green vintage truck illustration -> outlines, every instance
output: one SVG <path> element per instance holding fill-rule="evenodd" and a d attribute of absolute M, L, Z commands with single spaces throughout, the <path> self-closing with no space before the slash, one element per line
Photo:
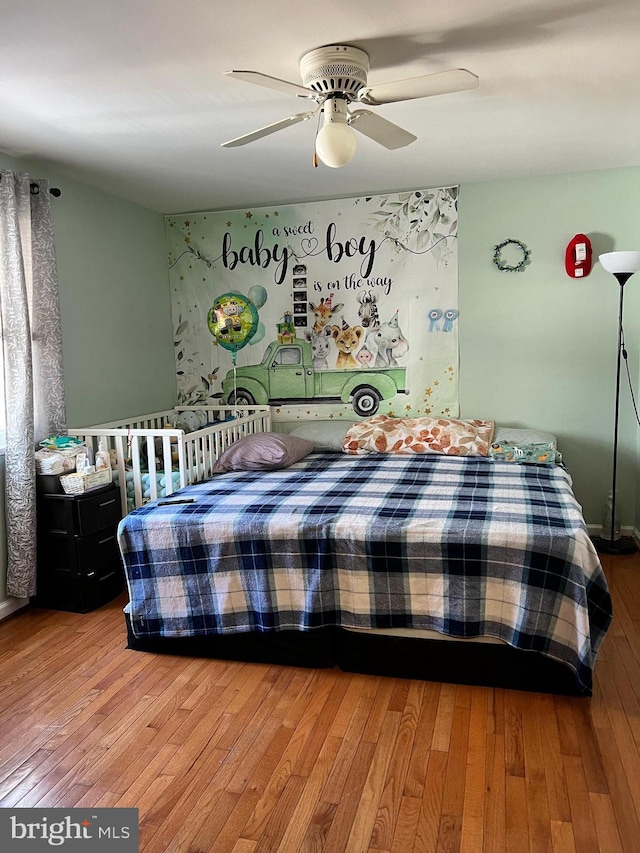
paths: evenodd
<path fill-rule="evenodd" d="M 377 412 L 380 402 L 394 397 L 398 393 L 407 394 L 405 367 L 351 369 L 314 369 L 311 344 L 296 337 L 291 343 L 281 344 L 274 341 L 267 348 L 260 364 L 237 368 L 234 380 L 233 370 L 228 372 L 222 384 L 223 399 L 227 404 L 244 405 L 275 403 L 294 403 L 304 401 L 350 403 L 357 415 L 365 417 L 371 416 Z"/>

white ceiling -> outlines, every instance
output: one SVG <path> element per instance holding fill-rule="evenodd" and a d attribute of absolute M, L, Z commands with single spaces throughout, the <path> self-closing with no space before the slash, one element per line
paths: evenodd
<path fill-rule="evenodd" d="M 56 171 L 164 213 L 263 205 L 420 187 L 626 166 L 640 164 L 640 2 L 633 0 L 349 0 L 308 3 L 291 0 L 51 0 L 0 0 L 0 149 L 14 156 L 48 161 Z M 316 120 L 294 126 L 244 147 L 222 150 L 222 142 L 308 108 L 294 97 L 222 76 L 229 69 L 250 69 L 299 83 L 299 57 L 315 47 L 335 43 L 359 46 L 370 54 L 370 85 L 461 66 L 480 76 L 477 90 L 371 108 L 419 137 L 409 147 L 391 152 L 360 135 L 356 158 L 342 170 L 311 166 Z"/>

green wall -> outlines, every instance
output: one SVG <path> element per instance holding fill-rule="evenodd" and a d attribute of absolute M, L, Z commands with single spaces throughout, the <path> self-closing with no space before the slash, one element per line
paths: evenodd
<path fill-rule="evenodd" d="M 577 232 L 590 236 L 595 256 L 606 251 L 640 248 L 640 169 L 636 168 L 468 185 L 461 187 L 459 241 L 461 414 L 465 417 L 490 417 L 502 424 L 536 427 L 556 432 L 587 522 L 598 524 L 611 477 L 619 286 L 597 262 L 586 279 L 569 279 L 564 270 L 565 246 Z M 619 508 L 622 525 L 634 525 L 638 432 L 626 378 L 622 380 L 619 464 Z M 630 280 L 625 289 L 625 329 L 632 381 L 637 389 L 640 291 L 640 274 Z M 493 247 L 506 238 L 518 238 L 532 250 L 531 265 L 522 273 L 499 272 L 492 263 Z"/>
<path fill-rule="evenodd" d="M 79 185 L 59 181 L 64 195 L 54 203 L 63 333 L 65 377 L 69 425 L 87 425 L 172 408 L 176 398 L 171 321 L 163 218 L 157 213 Z"/>

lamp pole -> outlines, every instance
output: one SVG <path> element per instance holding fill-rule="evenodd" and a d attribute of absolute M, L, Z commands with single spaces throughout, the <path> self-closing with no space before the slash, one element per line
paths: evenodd
<path fill-rule="evenodd" d="M 620 397 L 620 385 L 622 357 L 627 355 L 624 349 L 623 314 L 624 286 L 628 280 L 640 267 L 640 252 L 611 252 L 600 256 L 600 261 L 604 269 L 613 274 L 619 284 L 618 345 L 617 354 L 614 429 L 613 459 L 611 503 L 611 525 L 609 531 L 602 530 L 603 535 L 599 537 L 594 537 L 594 543 L 598 551 L 604 553 L 618 555 L 634 553 L 637 549 L 633 540 L 629 537 L 616 537 L 616 522 L 618 449 Z"/>
<path fill-rule="evenodd" d="M 615 272 L 614 275 L 620 286 L 618 328 L 618 339 L 616 381 L 613 460 L 610 542 L 609 549 L 603 548 L 601 550 L 614 554 L 632 553 L 637 550 L 633 541 L 620 538 L 615 539 L 616 514 L 616 495 L 619 421 L 621 365 L 623 352 L 623 313 L 624 285 L 633 273 Z"/>

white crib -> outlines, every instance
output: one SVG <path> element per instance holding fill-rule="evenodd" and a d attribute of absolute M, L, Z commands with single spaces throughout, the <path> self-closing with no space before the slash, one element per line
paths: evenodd
<path fill-rule="evenodd" d="M 113 474 L 120 488 L 123 515 L 147 502 L 170 494 L 177 489 L 209 477 L 217 458 L 233 443 L 250 434 L 271 431 L 271 409 L 267 406 L 184 406 L 134 418 L 125 422 L 114 422 L 68 430 L 68 434 L 81 438 L 95 453 L 101 441 L 105 450 L 115 451 L 116 461 Z M 203 413 L 206 417 L 206 426 L 193 432 L 165 427 L 167 422 L 177 414 L 188 411 Z"/>

